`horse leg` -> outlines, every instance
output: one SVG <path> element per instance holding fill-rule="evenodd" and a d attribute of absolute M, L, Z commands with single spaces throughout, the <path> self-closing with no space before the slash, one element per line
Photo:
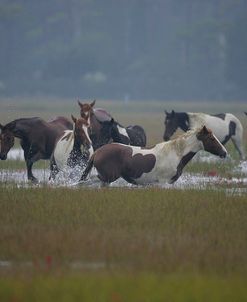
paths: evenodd
<path fill-rule="evenodd" d="M 243 146 L 242 142 L 243 140 L 243 128 L 240 122 L 238 121 L 234 121 L 236 122 L 230 122 L 229 127 L 229 134 L 233 143 L 239 154 L 241 159 L 243 160 L 245 159 L 245 155 Z"/>
<path fill-rule="evenodd" d="M 32 172 L 32 169 L 33 163 L 30 159 L 30 152 L 31 146 L 27 141 L 23 140 L 21 140 L 20 143 L 22 148 L 24 152 L 24 157 L 26 165 L 27 170 L 27 174 L 28 180 L 30 180 L 35 183 L 36 182 L 38 181 L 34 176 Z"/>
<path fill-rule="evenodd" d="M 244 149 L 242 144 L 242 140 L 241 137 L 237 136 L 232 136 L 231 139 L 240 156 L 241 160 L 244 160 L 245 158 L 245 154 Z"/>
<path fill-rule="evenodd" d="M 128 176 L 124 175 L 121 175 L 122 178 L 129 183 L 136 185 L 138 185 L 136 181 L 132 178 Z"/>
<path fill-rule="evenodd" d="M 58 167 L 54 158 L 54 156 L 52 156 L 50 162 L 50 173 L 49 180 L 55 180 L 55 178 L 57 174 L 59 171 Z"/>
<path fill-rule="evenodd" d="M 27 167 L 28 179 L 35 183 L 38 182 L 37 178 L 35 177 L 34 176 L 32 172 L 32 167 L 35 162 L 41 159 L 42 159 L 42 154 L 39 152 L 36 153 L 32 152 L 32 156 L 30 158 L 30 153 L 28 156 L 26 162 Z"/>

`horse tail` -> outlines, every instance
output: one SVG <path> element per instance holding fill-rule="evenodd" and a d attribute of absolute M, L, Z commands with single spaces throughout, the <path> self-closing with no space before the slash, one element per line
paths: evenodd
<path fill-rule="evenodd" d="M 80 181 L 85 181 L 88 175 L 92 169 L 94 164 L 94 153 L 89 160 L 85 169 L 80 179 Z"/>

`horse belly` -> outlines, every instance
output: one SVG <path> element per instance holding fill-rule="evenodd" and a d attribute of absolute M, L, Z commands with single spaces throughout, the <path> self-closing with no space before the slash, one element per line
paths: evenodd
<path fill-rule="evenodd" d="M 119 162 L 114 160 L 109 161 L 105 160 L 101 160 L 96 158 L 95 160 L 94 158 L 94 166 L 96 169 L 97 170 L 99 179 L 103 182 L 108 183 L 114 182 L 116 180 L 121 177 L 121 166 Z"/>
<path fill-rule="evenodd" d="M 134 181 L 139 184 L 146 184 L 154 182 L 156 182 L 156 176 L 153 172 L 156 163 L 156 159 L 155 155 L 146 150 L 147 151 L 141 150 L 140 152 L 134 153 L 128 159 L 126 163 L 123 168 L 122 174 L 123 178 L 126 178 Z"/>

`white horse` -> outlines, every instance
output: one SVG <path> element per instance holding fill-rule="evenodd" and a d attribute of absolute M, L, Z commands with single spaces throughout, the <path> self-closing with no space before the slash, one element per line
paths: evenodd
<path fill-rule="evenodd" d="M 165 121 L 165 131 L 163 137 L 165 141 L 169 140 L 176 130 L 179 128 L 185 131 L 204 125 L 213 131 L 213 132 L 222 144 L 224 145 L 231 139 L 240 156 L 241 159 L 245 159 L 245 154 L 243 146 L 243 128 L 241 122 L 233 114 L 229 113 L 224 113 L 215 115 L 211 115 L 203 113 L 179 112 L 174 112 L 173 109 L 171 113 L 165 112 L 166 116 Z"/>
<path fill-rule="evenodd" d="M 137 184 L 150 184 L 158 182 L 163 183 L 167 182 L 172 183 L 178 179 L 182 173 L 184 167 L 193 157 L 199 150 L 205 150 L 221 157 L 226 157 L 227 153 L 225 148 L 213 134 L 213 133 L 205 127 L 189 131 L 183 135 L 172 141 L 159 143 L 150 149 L 144 149 L 140 147 L 130 146 L 117 143 L 107 144 L 96 150 L 89 161 L 80 181 L 84 181 L 93 167 L 97 170 L 99 178 L 103 184 L 108 184 L 116 180 L 121 177 L 130 183 Z"/>
<path fill-rule="evenodd" d="M 62 136 L 57 142 L 50 162 L 51 176 L 54 179 L 56 175 L 59 171 L 65 171 L 68 167 L 73 168 L 77 165 L 81 167 L 85 166 L 87 162 L 93 153 L 92 144 L 88 134 L 88 129 L 89 125 L 86 119 L 82 118 L 77 119 L 72 115 L 72 119 L 74 123 L 73 130 L 66 130 Z"/>

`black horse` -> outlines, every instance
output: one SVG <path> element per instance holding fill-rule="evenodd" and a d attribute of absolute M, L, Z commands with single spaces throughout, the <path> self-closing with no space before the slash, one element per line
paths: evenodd
<path fill-rule="evenodd" d="M 26 164 L 27 169 L 27 173 L 28 179 L 34 182 L 38 182 L 37 181 L 32 172 L 32 167 L 35 162 L 41 159 L 50 159 L 55 146 L 55 144 L 58 139 L 64 132 L 64 130 L 73 128 L 72 122 L 64 117 L 58 117 L 51 121 L 47 122 L 38 117 L 31 118 L 22 118 L 14 120 L 8 123 L 4 126 L 0 124 L 1 134 L 0 136 L 1 144 L 0 160 L 7 160 L 7 155 L 9 151 L 13 146 L 15 137 L 19 138 L 21 146 L 24 151 L 24 156 Z"/>
<path fill-rule="evenodd" d="M 141 126 L 137 125 L 132 126 L 124 127 L 114 120 L 112 116 L 108 112 L 103 109 L 99 108 L 93 108 L 95 104 L 95 100 L 91 103 L 86 103 L 82 104 L 79 100 L 78 103 L 81 110 L 81 117 L 88 119 L 90 125 L 89 130 L 89 134 L 92 141 L 94 151 L 103 145 L 108 143 L 115 142 L 129 145 L 145 147 L 146 145 L 146 135 L 144 130 Z"/>
<path fill-rule="evenodd" d="M 141 126 L 137 125 L 131 126 L 132 125 L 125 127 L 123 126 L 117 122 L 113 122 L 112 132 L 112 136 L 113 142 L 121 143 L 123 144 L 135 146 L 145 147 L 146 145 L 146 135 L 144 130 Z"/>
<path fill-rule="evenodd" d="M 176 130 L 179 128 L 186 132 L 191 129 L 200 127 L 200 126 L 204 125 L 213 131 L 216 136 L 223 145 L 224 145 L 231 139 L 242 160 L 245 160 L 245 155 L 243 143 L 243 127 L 240 121 L 237 117 L 230 113 L 223 113 L 212 115 L 204 113 L 184 112 L 176 112 L 172 109 L 171 113 L 165 111 L 165 129 L 163 137 L 165 141 L 169 140 Z"/>

